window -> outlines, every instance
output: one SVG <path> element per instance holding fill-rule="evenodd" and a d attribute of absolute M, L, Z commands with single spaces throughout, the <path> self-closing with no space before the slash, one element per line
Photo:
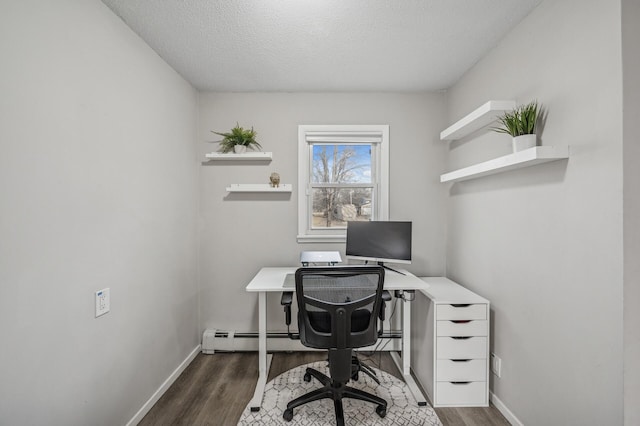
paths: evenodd
<path fill-rule="evenodd" d="M 356 126 L 352 125 L 299 125 L 298 159 L 299 175 L 299 197 L 298 242 L 345 242 L 345 232 L 348 220 L 388 220 L 388 209 L 389 127 L 385 125 Z"/>

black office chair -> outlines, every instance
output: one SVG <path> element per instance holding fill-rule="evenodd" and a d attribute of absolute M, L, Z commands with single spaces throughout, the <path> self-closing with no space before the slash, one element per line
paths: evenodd
<path fill-rule="evenodd" d="M 322 383 L 323 387 L 310 392 L 289 402 L 283 416 L 285 420 L 292 421 L 295 407 L 320 399 L 331 398 L 334 402 L 337 425 L 344 426 L 343 398 L 352 398 L 370 402 L 376 404 L 376 412 L 381 418 L 386 416 L 387 403 L 384 399 L 364 391 L 345 385 L 354 376 L 353 349 L 375 344 L 378 338 L 377 322 L 383 301 L 384 268 L 378 266 L 303 267 L 296 271 L 296 297 L 298 304 L 298 321 L 299 337 L 304 346 L 320 349 L 328 349 L 330 377 L 312 368 L 307 368 L 303 379 L 308 382 L 313 377 Z M 287 318 L 290 322 L 290 311 Z"/>

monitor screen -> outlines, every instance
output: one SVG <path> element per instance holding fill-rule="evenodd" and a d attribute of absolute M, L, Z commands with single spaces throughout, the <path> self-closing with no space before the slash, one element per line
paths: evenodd
<path fill-rule="evenodd" d="M 346 251 L 345 253 L 348 258 L 368 260 L 379 262 L 402 263 L 411 263 L 412 233 L 412 222 L 370 221 L 349 221 L 347 225 L 346 242 Z"/>

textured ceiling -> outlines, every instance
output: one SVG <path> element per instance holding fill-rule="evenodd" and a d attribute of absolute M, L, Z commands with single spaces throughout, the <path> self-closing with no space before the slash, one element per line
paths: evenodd
<path fill-rule="evenodd" d="M 435 91 L 448 88 L 495 45 L 507 32 L 527 15 L 542 0 L 101 0 L 111 9 L 167 62 L 198 89 L 216 91 Z"/>

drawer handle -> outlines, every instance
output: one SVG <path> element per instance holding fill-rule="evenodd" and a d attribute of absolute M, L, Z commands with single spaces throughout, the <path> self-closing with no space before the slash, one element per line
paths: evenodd
<path fill-rule="evenodd" d="M 453 337 L 454 336 L 450 337 L 453 339 L 460 340 L 464 340 L 472 338 L 474 336 L 457 336 Z"/>
<path fill-rule="evenodd" d="M 463 362 L 469 362 L 472 360 L 470 359 L 451 359 L 452 362 L 460 363 Z"/>
<path fill-rule="evenodd" d="M 455 382 L 450 382 L 451 384 L 456 385 L 467 385 L 471 383 L 472 382 L 464 381 L 453 381 Z"/>
<path fill-rule="evenodd" d="M 472 322 L 472 320 L 449 320 L 453 323 L 459 324 L 468 323 Z"/>
<path fill-rule="evenodd" d="M 462 308 L 471 306 L 471 304 L 452 304 L 450 305 L 456 308 Z"/>

